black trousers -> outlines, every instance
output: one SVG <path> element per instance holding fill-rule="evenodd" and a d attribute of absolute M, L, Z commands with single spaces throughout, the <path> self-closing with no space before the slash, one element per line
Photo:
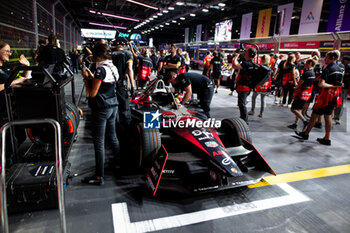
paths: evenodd
<path fill-rule="evenodd" d="M 208 88 L 204 88 L 201 92 L 197 94 L 199 99 L 200 103 L 199 103 L 205 114 L 209 119 L 210 117 L 210 106 L 213 96 L 214 90 L 214 86 L 213 84 L 209 84 Z"/>
<path fill-rule="evenodd" d="M 294 91 L 295 86 L 293 85 L 288 84 L 284 86 L 283 87 L 283 100 L 282 104 L 286 104 L 287 100 L 287 95 L 288 97 L 288 105 L 292 103 Z"/>
<path fill-rule="evenodd" d="M 247 98 L 250 93 L 250 91 L 237 91 L 238 95 L 238 105 L 240 112 L 240 118 L 247 122 L 248 122 L 248 117 L 246 105 Z"/>
<path fill-rule="evenodd" d="M 119 117 L 117 117 L 117 122 L 118 120 L 121 125 L 126 125 L 126 126 L 130 125 L 131 121 L 131 115 L 129 103 L 128 93 L 126 89 L 120 85 L 117 85 L 117 89 L 116 87 L 117 93 L 117 97 L 119 105 L 118 104 L 119 112 Z"/>

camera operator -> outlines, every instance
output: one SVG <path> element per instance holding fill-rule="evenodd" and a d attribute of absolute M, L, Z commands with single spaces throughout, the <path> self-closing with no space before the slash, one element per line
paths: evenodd
<path fill-rule="evenodd" d="M 237 88 L 236 88 L 238 95 L 238 105 L 240 112 L 240 118 L 247 122 L 248 120 L 248 116 L 247 112 L 246 103 L 247 98 L 250 93 L 251 89 L 249 86 L 249 82 L 252 80 L 255 68 L 257 66 L 253 61 L 253 60 L 257 53 L 256 49 L 252 48 L 250 48 L 244 52 L 244 60 L 239 63 L 238 58 L 243 56 L 240 56 L 240 53 L 235 53 L 233 60 L 232 68 L 241 70 L 238 72 L 240 72 L 236 79 L 237 84 Z"/>

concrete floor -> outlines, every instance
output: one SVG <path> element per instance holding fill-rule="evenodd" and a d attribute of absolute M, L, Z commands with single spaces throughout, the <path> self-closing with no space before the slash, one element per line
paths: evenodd
<path fill-rule="evenodd" d="M 94 173 L 94 154 L 90 127 L 92 123 L 87 116 L 80 124 L 78 131 L 79 138 L 73 145 L 69 158 L 72 173 L 77 175 L 65 189 L 67 230 L 72 233 L 153 232 L 242 232 L 318 232 L 350 232 L 350 203 L 348 198 L 350 194 L 349 173 L 335 176 L 326 176 L 321 178 L 309 179 L 289 183 L 253 188 L 242 188 L 195 196 L 186 196 L 175 194 L 161 193 L 154 199 L 146 192 L 139 177 L 130 177 L 126 180 L 116 178 L 112 171 L 106 170 L 105 185 L 101 187 L 84 185 L 80 181 L 82 177 Z M 315 139 L 324 135 L 323 129 L 313 129 L 309 140 L 302 142 L 294 137 L 293 131 L 285 127 L 293 122 L 294 117 L 288 108 L 283 108 L 273 104 L 273 96 L 267 96 L 264 117 L 249 116 L 249 126 L 252 132 L 253 143 L 277 174 L 281 174 L 350 164 L 348 108 L 341 124 L 334 126 L 332 134 L 332 146 L 320 145 Z M 44 233 L 59 232 L 58 211 L 54 210 L 41 211 L 11 215 L 9 219 L 11 232 L 22 233 Z M 239 116 L 237 105 L 237 95 L 229 96 L 229 90 L 220 87 L 219 93 L 214 95 L 211 113 L 213 117 L 220 119 Z M 80 92 L 81 80 L 76 78 L 77 92 Z M 87 111 L 87 105 L 81 104 L 82 109 Z M 249 96 L 248 107 L 252 103 Z"/>

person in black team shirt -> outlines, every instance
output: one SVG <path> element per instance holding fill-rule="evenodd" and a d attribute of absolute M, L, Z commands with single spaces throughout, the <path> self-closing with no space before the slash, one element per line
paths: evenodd
<path fill-rule="evenodd" d="M 215 94 L 216 92 L 217 94 L 220 84 L 220 80 L 222 68 L 223 63 L 224 64 L 223 60 L 219 54 L 217 53 L 219 52 L 214 51 L 213 54 L 214 57 L 211 59 L 210 64 L 210 70 L 212 70 L 212 72 L 211 76 L 215 82 L 216 86 Z"/>
<path fill-rule="evenodd" d="M 248 84 L 253 77 L 254 72 L 256 64 L 253 61 L 253 59 L 256 55 L 256 49 L 252 48 L 250 48 L 245 52 L 244 56 L 245 60 L 240 63 L 238 63 L 238 61 L 239 53 L 235 53 L 233 59 L 232 68 L 240 70 L 240 72 L 236 79 L 237 83 L 237 87 L 236 90 L 238 94 L 238 106 L 240 110 L 240 118 L 247 122 L 248 120 L 248 115 L 246 106 L 247 98 L 250 93 L 251 90 Z"/>
<path fill-rule="evenodd" d="M 4 41 L 0 41 L 0 129 L 8 120 L 7 109 L 6 104 L 5 95 L 4 91 L 6 83 L 10 77 L 13 70 L 7 63 L 12 53 L 10 49 L 10 45 Z M 17 143 L 17 146 L 23 142 L 26 138 L 25 131 L 16 126 L 15 129 L 15 135 Z M 29 71 L 25 71 L 23 77 L 20 77 L 11 82 L 11 86 L 26 81 L 30 73 Z M 12 148 L 8 145 L 6 152 L 8 165 L 11 165 L 13 161 L 12 152 Z M 23 54 L 19 57 L 19 62 L 21 65 L 28 66 L 30 65 L 28 61 Z M 7 134 L 6 142 L 10 142 L 10 134 Z"/>
<path fill-rule="evenodd" d="M 312 95 L 313 83 L 315 78 L 315 74 L 313 70 L 314 67 L 316 63 L 316 61 L 312 59 L 308 59 L 304 65 L 304 71 L 302 76 L 294 92 L 294 99 L 291 108 L 291 112 L 296 115 L 295 123 L 292 123 L 294 124 L 288 126 L 288 128 L 295 129 L 297 128 L 297 121 L 302 120 L 304 124 L 304 127 L 306 127 L 308 123 L 306 119 L 302 114 L 302 110 L 307 101 L 309 100 Z"/>
<path fill-rule="evenodd" d="M 63 50 L 57 46 L 57 40 L 55 35 L 52 34 L 48 36 L 48 45 L 46 45 L 38 55 L 37 60 L 37 62 L 41 65 L 47 66 L 52 64 L 56 64 L 54 68 L 53 72 L 57 73 L 62 72 L 64 68 L 63 66 L 63 62 L 65 62 L 66 58 L 65 54 Z"/>
<path fill-rule="evenodd" d="M 131 53 L 124 50 L 123 45 L 116 45 L 116 52 L 112 52 L 112 58 L 113 64 L 118 68 L 119 78 L 118 83 L 116 88 L 119 106 L 119 119 L 121 124 L 124 125 L 124 124 L 129 125 L 131 122 L 131 115 L 127 90 L 128 79 L 131 86 L 131 95 L 133 95 L 133 91 L 135 87 L 134 81 L 133 62 L 133 57 Z"/>
<path fill-rule="evenodd" d="M 165 57 L 166 53 L 164 49 L 161 49 L 160 51 L 160 55 L 157 66 L 157 73 L 158 77 L 160 76 L 164 77 L 165 73 L 165 68 L 164 70 L 163 66 L 165 63 Z"/>
<path fill-rule="evenodd" d="M 163 67 L 165 70 L 165 75 L 167 75 L 171 72 L 178 74 L 178 70 L 181 64 L 181 60 L 179 56 L 175 53 L 177 53 L 176 47 L 173 43 L 170 47 L 169 51 L 171 54 L 165 57 Z"/>
<path fill-rule="evenodd" d="M 197 93 L 198 98 L 200 101 L 200 105 L 204 112 L 207 117 L 210 118 L 210 105 L 213 95 L 214 87 L 210 79 L 203 75 L 196 73 L 187 72 L 182 74 L 176 75 L 178 74 L 174 72 L 170 72 L 166 77 L 166 78 L 172 85 L 176 90 L 180 90 L 185 91 L 185 95 L 180 104 L 185 104 L 189 99 L 193 93 Z"/>
<path fill-rule="evenodd" d="M 119 77 L 118 71 L 110 59 L 111 52 L 106 44 L 99 44 L 94 47 L 93 54 L 94 60 L 96 63 L 96 72 L 92 73 L 88 68 L 82 69 L 82 76 L 84 77 L 84 81 L 89 97 L 89 105 L 92 110 L 93 122 L 93 138 L 95 153 L 95 174 L 90 177 L 86 177 L 81 181 L 84 183 L 96 185 L 103 185 L 104 183 L 105 142 L 105 134 L 108 138 L 114 155 L 115 167 L 120 166 L 120 151 L 119 142 L 116 133 L 116 121 L 118 109 L 118 103 L 116 93 L 116 83 Z"/>
<path fill-rule="evenodd" d="M 304 132 L 295 131 L 296 134 L 301 137 L 301 139 L 307 140 L 309 138 L 309 134 L 315 123 L 317 118 L 321 115 L 324 115 L 325 123 L 325 134 L 324 138 L 317 138 L 318 142 L 325 145 L 331 145 L 330 135 L 332 127 L 332 114 L 335 108 L 341 104 L 341 99 L 340 99 L 343 75 L 342 69 L 335 63 L 338 58 L 337 53 L 333 52 L 328 52 L 325 59 L 326 69 L 325 67 L 323 71 L 318 84 L 320 89 L 319 94 L 316 98 L 311 117 L 306 129 Z"/>
<path fill-rule="evenodd" d="M 14 69 L 7 64 L 12 53 L 10 49 L 10 45 L 4 41 L 0 41 L 0 128 L 7 120 L 7 114 L 5 97 L 4 93 L 5 85 L 11 74 L 13 70 Z M 24 72 L 24 76 L 16 79 L 10 84 L 13 85 L 26 81 L 30 73 L 31 72 L 28 71 Z M 22 54 L 19 59 L 19 63 L 25 66 L 29 66 L 30 64 L 23 54 Z"/>

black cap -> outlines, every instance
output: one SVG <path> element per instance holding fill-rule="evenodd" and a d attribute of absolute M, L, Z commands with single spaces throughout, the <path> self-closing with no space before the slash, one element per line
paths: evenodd
<path fill-rule="evenodd" d="M 343 56 L 343 58 L 342 59 L 346 61 L 350 61 L 350 56 L 346 55 L 348 56 Z"/>

